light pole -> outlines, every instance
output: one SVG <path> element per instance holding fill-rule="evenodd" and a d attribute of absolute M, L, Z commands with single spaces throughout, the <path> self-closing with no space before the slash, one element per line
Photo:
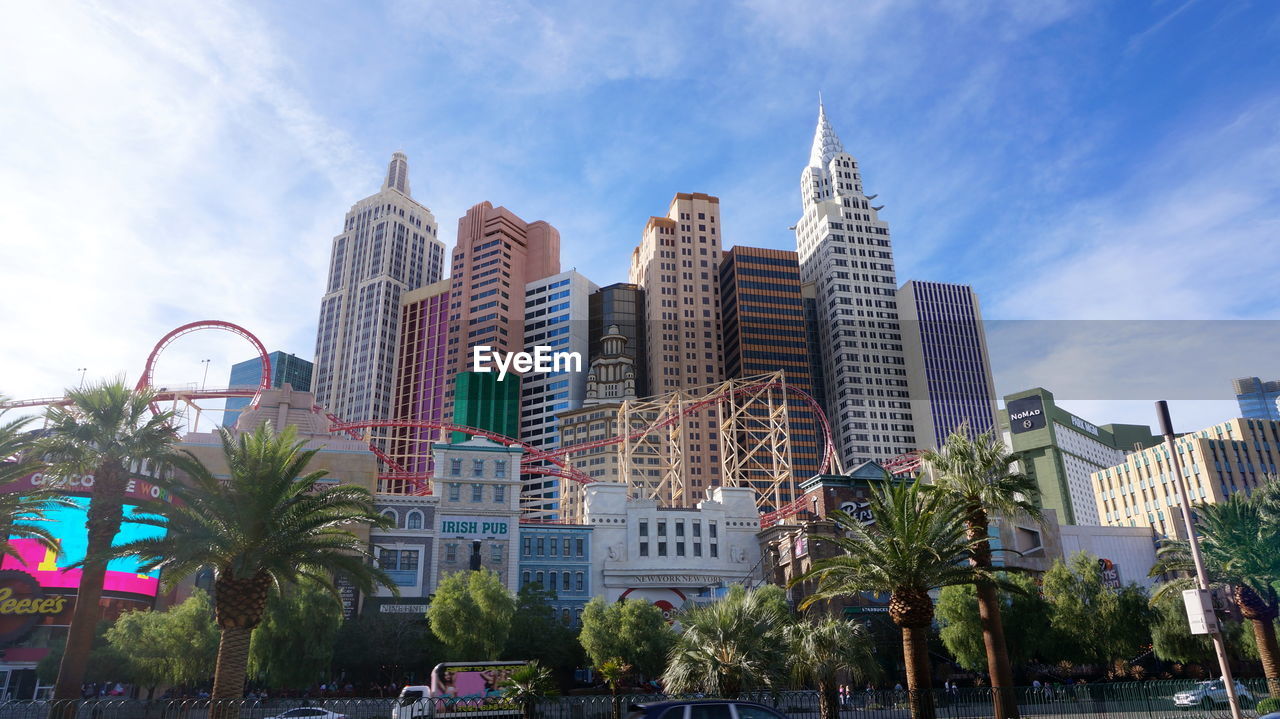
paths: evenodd
<path fill-rule="evenodd" d="M 83 388 L 84 383 L 85 375 L 87 371 L 87 367 L 82 367 L 75 370 L 80 372 L 79 388 Z"/>
<path fill-rule="evenodd" d="M 1184 600 L 1187 604 L 1188 617 L 1194 633 L 1210 633 L 1220 667 L 1221 676 L 1233 719 L 1242 719 L 1240 707 L 1223 637 L 1215 616 L 1211 618 L 1212 605 L 1205 601 L 1209 594 L 1209 583 L 1195 527 L 1192 520 L 1189 498 L 1175 444 L 1175 438 L 1167 402 L 1162 399 L 1155 404 L 1179 497 L 1181 512 L 1196 573 L 1197 590 L 1188 590 L 1197 596 L 1189 597 L 1184 592 Z M 1195 631 L 1201 627 L 1205 631 Z"/>
<path fill-rule="evenodd" d="M 208 359 L 205 359 L 201 361 L 204 366 L 203 378 L 202 379 L 201 388 L 202 392 L 205 389 L 207 381 L 207 375 L 209 370 L 209 366 L 212 360 Z"/>

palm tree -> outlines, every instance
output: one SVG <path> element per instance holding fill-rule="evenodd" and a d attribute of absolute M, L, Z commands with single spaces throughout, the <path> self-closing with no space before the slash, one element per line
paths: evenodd
<path fill-rule="evenodd" d="M 19 485 L 19 481 L 43 468 L 38 452 L 33 451 L 34 437 L 27 429 L 33 418 L 18 418 L 7 422 L 3 419 L 9 410 L 0 409 L 0 553 L 22 562 L 23 558 L 9 540 L 14 539 L 34 539 L 46 548 L 56 552 L 60 549 L 55 535 L 41 523 L 48 521 L 45 513 L 54 505 L 71 503 L 49 492 Z M 7 399 L 0 395 L 0 404 Z"/>
<path fill-rule="evenodd" d="M 819 693 L 820 719 L 839 719 L 840 700 L 838 683 L 842 672 L 847 672 L 857 685 L 869 681 L 878 673 L 878 666 L 875 659 L 873 641 L 863 625 L 847 620 L 828 618 L 817 622 L 799 621 L 787 627 L 784 631 L 793 678 L 800 683 L 814 683 Z"/>
<path fill-rule="evenodd" d="M 386 526 L 386 520 L 375 511 L 369 491 L 352 485 L 319 486 L 324 470 L 303 474 L 319 449 L 304 450 L 293 425 L 276 435 L 269 423 L 237 437 L 224 427 L 219 430 L 230 477 L 222 480 L 189 453 L 175 462 L 186 476 L 157 481 L 172 497 L 172 503 L 148 503 L 145 514 L 134 515 L 130 520 L 165 528 L 165 536 L 134 541 L 116 548 L 116 556 L 140 556 L 143 571 L 161 569 L 168 584 L 176 583 L 205 567 L 213 568 L 215 619 L 221 631 L 211 699 L 237 699 L 242 696 L 252 631 L 261 623 L 271 587 L 311 579 L 336 594 L 334 576 L 344 578 L 366 594 L 381 585 L 395 589 L 387 574 L 371 564 L 366 542 L 352 531 L 355 525 Z"/>
<path fill-rule="evenodd" d="M 1042 515 L 1036 501 L 1038 489 L 1034 479 L 1011 468 L 1017 459 L 993 433 L 987 432 L 971 438 L 967 425 L 961 425 L 938 451 L 927 450 L 921 456 L 933 471 L 936 487 L 961 506 L 969 538 L 975 544 L 971 563 L 988 570 L 993 566 L 988 531 L 991 515 L 1010 517 L 1025 514 L 1038 521 Z M 1000 601 L 994 584 L 979 579 L 975 587 L 996 719 L 1016 719 L 1018 714 L 1013 675 L 1000 610 Z"/>
<path fill-rule="evenodd" d="M 79 588 L 53 697 L 56 703 L 78 700 L 100 614 L 100 602 L 110 550 L 121 525 L 125 492 L 129 481 L 142 476 L 139 471 L 147 467 L 158 468 L 171 458 L 178 437 L 173 412 L 151 413 L 154 391 L 130 389 L 120 378 L 95 385 L 66 391 L 68 406 L 51 406 L 46 413 L 46 434 L 36 444 L 36 451 L 49 463 L 45 473 L 54 488 L 76 476 L 93 475 L 92 494 L 86 521 L 88 539 Z"/>
<path fill-rule="evenodd" d="M 670 654 L 662 682 L 670 693 L 700 692 L 713 696 L 734 697 L 746 689 L 773 688 L 786 670 L 786 649 L 781 632 L 789 621 L 784 605 L 763 593 L 735 587 L 728 597 L 707 606 L 690 609 L 681 615 L 679 621 L 684 628 Z"/>
<path fill-rule="evenodd" d="M 1217 504 L 1195 504 L 1196 521 L 1206 572 L 1211 583 L 1228 588 L 1243 617 L 1251 624 L 1271 697 L 1280 697 L 1280 656 L 1274 623 L 1280 612 L 1280 598 L 1275 587 L 1280 581 L 1280 525 L 1264 519 L 1261 497 L 1250 498 L 1236 492 Z M 1160 584 L 1153 599 L 1159 599 L 1170 592 L 1195 587 L 1194 566 L 1188 542 L 1181 540 L 1164 540 L 1158 552 L 1158 561 L 1151 571 L 1151 577 L 1174 571 L 1189 575 Z"/>
<path fill-rule="evenodd" d="M 532 719 L 534 704 L 541 698 L 557 696 L 551 670 L 535 660 L 516 669 L 504 680 L 500 684 L 499 688 L 504 689 L 504 696 L 510 701 L 520 707 L 523 719 Z"/>
<path fill-rule="evenodd" d="M 613 719 L 618 719 L 620 715 L 620 707 L 618 703 L 618 692 L 620 684 L 632 670 L 631 666 L 618 657 L 604 662 L 595 669 L 609 686 L 612 699 L 612 713 Z"/>
<path fill-rule="evenodd" d="M 963 509 L 951 496 L 923 484 L 919 478 L 911 481 L 896 480 L 886 472 L 885 481 L 871 489 L 868 506 L 873 521 L 868 527 L 841 511 L 829 513 L 841 534 L 831 539 L 845 554 L 818 561 L 810 571 L 792 580 L 792 585 L 816 578 L 818 587 L 799 605 L 803 609 L 819 601 L 871 592 L 889 594 L 889 618 L 901 629 L 911 710 L 914 719 L 934 719 L 934 705 L 926 636 L 934 618 L 934 603 L 928 592 L 939 587 L 974 583 L 980 579 L 994 582 L 1003 589 L 1014 589 L 987 569 L 971 563 L 977 543 L 968 538 Z"/>

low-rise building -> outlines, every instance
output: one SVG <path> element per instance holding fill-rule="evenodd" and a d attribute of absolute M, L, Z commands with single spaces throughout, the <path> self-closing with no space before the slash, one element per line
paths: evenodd
<path fill-rule="evenodd" d="M 566 625 L 575 626 L 579 624 L 583 608 L 593 594 L 591 541 L 593 535 L 592 526 L 552 522 L 524 522 L 519 525 L 520 539 L 519 572 L 521 588 L 535 584 L 555 596 L 549 602 L 557 618 Z"/>

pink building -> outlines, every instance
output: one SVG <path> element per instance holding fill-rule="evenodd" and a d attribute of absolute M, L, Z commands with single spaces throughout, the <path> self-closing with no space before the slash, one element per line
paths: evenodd
<path fill-rule="evenodd" d="M 393 400 L 393 416 L 399 419 L 423 421 L 441 421 L 445 419 L 445 391 L 449 384 L 449 375 L 446 370 L 446 352 L 448 333 L 448 308 L 450 297 L 450 280 L 443 280 L 402 295 L 400 306 L 400 332 Z M 434 430 L 411 428 L 396 428 L 393 432 L 389 446 L 391 456 L 406 470 L 412 472 L 431 472 L 430 444 L 439 439 Z"/>
<path fill-rule="evenodd" d="M 457 244 L 453 251 L 448 324 L 447 375 L 450 379 L 459 372 L 471 370 L 472 347 L 484 345 L 503 352 L 524 351 L 525 288 L 527 283 L 556 274 L 560 271 L 558 230 L 545 221 L 526 222 L 504 207 L 496 207 L 486 201 L 473 206 L 459 222 Z M 451 411 L 452 386 L 446 389 L 446 411 Z"/>

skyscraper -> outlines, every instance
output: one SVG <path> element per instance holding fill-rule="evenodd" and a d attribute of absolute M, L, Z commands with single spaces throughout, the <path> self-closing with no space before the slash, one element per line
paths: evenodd
<path fill-rule="evenodd" d="M 616 331 L 626 338 L 622 351 L 634 361 L 636 376 L 636 396 L 647 396 L 646 374 L 644 292 L 639 286 L 631 283 L 616 283 L 600 288 L 589 297 L 589 361 L 593 361 L 604 353 L 604 338 Z"/>
<path fill-rule="evenodd" d="M 294 355 L 278 351 L 268 354 L 271 368 L 271 388 L 281 388 L 287 383 L 299 392 L 309 392 L 311 388 L 313 364 Z M 228 388 L 257 388 L 261 380 L 261 357 L 255 358 L 234 364 L 230 372 Z M 234 427 L 241 413 L 250 406 L 251 398 L 227 398 L 225 405 L 222 426 L 230 428 Z"/>
<path fill-rule="evenodd" d="M 1263 381 L 1256 377 L 1234 379 L 1234 390 L 1242 418 L 1261 419 L 1267 419 L 1280 422 L 1280 381 Z"/>
<path fill-rule="evenodd" d="M 646 327 L 648 388 L 654 396 L 709 385 L 724 379 L 721 339 L 718 275 L 722 237 L 718 198 L 701 193 L 677 193 L 671 202 L 667 216 L 648 218 L 639 246 L 632 251 L 629 281 L 644 290 Z M 706 489 L 719 484 L 720 460 L 714 409 L 705 410 L 685 416 L 681 433 L 688 440 L 683 452 L 686 489 L 683 500 L 691 506 L 704 498 Z"/>
<path fill-rule="evenodd" d="M 472 347 L 487 346 L 504 354 L 524 351 L 525 294 L 528 283 L 559 273 L 559 232 L 545 221 L 526 222 L 504 207 L 496 207 L 486 201 L 473 206 L 459 221 L 457 244 L 453 251 L 452 259 L 447 368 L 450 375 L 472 370 Z M 446 404 L 451 403 L 452 393 L 447 393 Z"/>
<path fill-rule="evenodd" d="M 875 196 L 865 196 L 859 163 L 844 150 L 821 105 L 807 168 L 802 171 L 801 184 L 803 214 L 795 226 L 802 281 L 815 285 L 828 413 L 840 456 L 847 468 L 868 460 L 884 462 L 917 447 L 916 431 L 911 419 L 908 385 L 895 296 L 897 288 L 888 225 L 877 217 L 880 208 L 869 203 Z"/>
<path fill-rule="evenodd" d="M 739 245 L 725 251 L 719 270 L 726 379 L 742 378 L 785 370 L 787 383 L 811 395 L 815 392 L 810 375 L 810 354 L 805 322 L 805 311 L 797 254 L 791 251 L 747 247 Z M 817 474 L 820 467 L 821 441 L 815 418 L 806 403 L 792 393 L 787 398 L 793 469 L 797 484 Z M 781 501 L 789 502 L 795 498 L 788 493 Z"/>
<path fill-rule="evenodd" d="M 388 418 L 392 415 L 396 355 L 399 346 L 401 295 L 442 278 L 445 245 L 437 238 L 437 224 L 430 210 L 411 198 L 406 155 L 394 153 L 380 191 L 356 203 L 346 215 L 343 231 L 334 238 L 326 290 L 322 300 L 317 337 L 315 385 L 316 402 L 347 422 Z"/>
<path fill-rule="evenodd" d="M 393 417 L 398 419 L 441 422 L 446 419 L 444 400 L 450 379 L 446 371 L 447 321 L 450 281 L 442 281 L 402 294 L 400 312 L 400 334 L 394 396 Z M 389 454 L 404 470 L 417 473 L 430 472 L 432 468 L 430 453 L 432 443 L 440 440 L 438 431 L 422 428 L 396 428 L 391 431 L 392 440 L 389 446 Z"/>
<path fill-rule="evenodd" d="M 912 415 L 920 448 L 938 448 L 960 425 L 967 425 L 971 435 L 995 430 L 996 424 L 996 395 L 978 297 L 970 286 L 913 280 L 905 283 L 898 291 L 898 307 L 911 395 Z"/>

